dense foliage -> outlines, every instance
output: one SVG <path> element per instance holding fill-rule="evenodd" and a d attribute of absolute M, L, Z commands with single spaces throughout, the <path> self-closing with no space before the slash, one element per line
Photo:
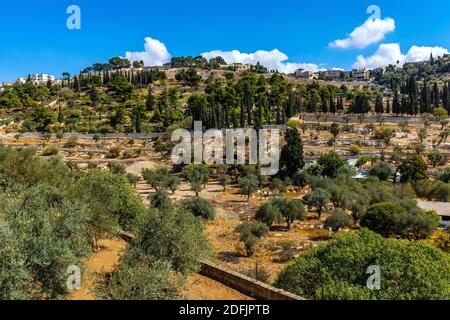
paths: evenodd
<path fill-rule="evenodd" d="M 312 299 L 395 299 L 407 300 L 414 299 L 450 299 L 450 279 L 449 256 L 440 250 L 423 242 L 407 242 L 391 239 L 385 239 L 375 233 L 364 229 L 356 233 L 335 236 L 328 245 L 324 245 L 303 254 L 281 272 L 275 282 L 276 286 L 304 297 Z M 368 266 L 379 265 L 381 273 L 381 283 L 380 290 L 370 290 L 366 284 L 370 275 L 366 273 Z"/>

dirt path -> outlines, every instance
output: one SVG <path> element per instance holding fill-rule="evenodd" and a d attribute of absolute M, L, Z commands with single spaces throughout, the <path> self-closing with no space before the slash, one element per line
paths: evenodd
<path fill-rule="evenodd" d="M 69 296 L 68 300 L 97 300 L 92 290 L 95 285 L 96 274 L 101 273 L 107 273 L 112 271 L 117 264 L 120 256 L 120 252 L 126 247 L 126 242 L 120 239 L 110 239 L 106 240 L 101 240 L 100 244 L 102 248 L 101 250 L 90 255 L 84 262 L 85 270 L 82 279 L 82 288 Z"/>
<path fill-rule="evenodd" d="M 198 274 L 189 277 L 186 284 L 186 288 L 181 292 L 184 297 L 189 300 L 254 300 L 254 299 L 239 292 L 220 283 L 216 281 L 203 276 Z"/>

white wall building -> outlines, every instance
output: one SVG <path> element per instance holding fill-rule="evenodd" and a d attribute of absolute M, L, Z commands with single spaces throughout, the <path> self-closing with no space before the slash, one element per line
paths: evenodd
<path fill-rule="evenodd" d="M 36 85 L 45 85 L 49 82 L 48 81 L 54 82 L 55 80 L 55 76 L 46 74 L 31 74 L 30 77 L 31 82 L 35 84 Z M 26 78 L 21 77 L 23 78 L 19 78 L 16 80 L 16 84 L 17 83 L 23 84 L 27 81 L 28 77 Z"/>

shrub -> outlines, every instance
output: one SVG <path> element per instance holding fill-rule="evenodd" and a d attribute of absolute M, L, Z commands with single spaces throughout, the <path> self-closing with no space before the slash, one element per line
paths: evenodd
<path fill-rule="evenodd" d="M 387 181 L 394 173 L 394 171 L 392 167 L 386 162 L 379 162 L 372 166 L 369 171 L 370 175 L 373 176 L 377 177 L 380 181 Z"/>
<path fill-rule="evenodd" d="M 450 181 L 450 168 L 446 168 L 438 171 L 438 176 L 439 180 L 444 181 L 442 182 L 449 183 Z"/>
<path fill-rule="evenodd" d="M 439 181 L 434 183 L 428 193 L 428 196 L 438 201 L 446 202 L 450 202 L 450 183 L 445 183 L 441 181 Z"/>
<path fill-rule="evenodd" d="M 386 202 L 375 204 L 369 207 L 366 212 L 362 216 L 360 222 L 361 226 L 383 235 L 386 236 L 390 235 L 392 231 L 391 223 L 393 215 L 402 213 L 406 212 L 406 209 L 396 204 Z"/>
<path fill-rule="evenodd" d="M 172 194 L 176 192 L 175 191 L 179 189 L 181 182 L 179 178 L 175 176 L 167 176 L 167 177 L 164 182 L 164 186 L 168 189 L 172 191 Z"/>
<path fill-rule="evenodd" d="M 118 146 L 112 146 L 108 151 L 106 155 L 106 158 L 111 159 L 118 158 L 120 155 L 122 151 L 122 149 Z"/>
<path fill-rule="evenodd" d="M 273 178 L 270 185 L 270 189 L 275 192 L 279 193 L 283 193 L 286 189 L 286 186 L 282 180 L 278 178 Z"/>
<path fill-rule="evenodd" d="M 163 210 L 167 210 L 171 208 L 173 203 L 169 195 L 165 190 L 162 189 L 157 191 L 149 196 L 150 203 L 152 207 L 157 208 Z"/>
<path fill-rule="evenodd" d="M 280 256 L 279 261 L 284 263 L 292 260 L 295 256 L 295 252 L 294 247 L 292 242 L 286 242 L 282 244 Z"/>
<path fill-rule="evenodd" d="M 140 176 L 130 173 L 127 173 L 126 176 L 127 179 L 129 183 L 135 187 L 136 187 L 137 182 L 139 182 L 141 178 L 140 177 Z"/>
<path fill-rule="evenodd" d="M 244 275 L 255 280 L 266 283 L 269 283 L 270 273 L 263 268 L 258 266 L 259 267 L 254 268 L 246 269 L 240 272 Z"/>
<path fill-rule="evenodd" d="M 126 173 L 126 169 L 124 165 L 118 162 L 108 162 L 107 166 L 111 173 L 116 174 L 123 175 Z"/>
<path fill-rule="evenodd" d="M 207 259 L 211 257 L 211 248 L 208 240 L 204 232 L 201 221 L 185 210 L 150 210 L 140 223 L 136 235 L 136 239 L 132 244 L 133 249 L 142 254 L 153 257 L 158 260 L 170 261 L 174 269 L 183 274 L 189 274 L 197 272 L 200 266 L 199 260 L 203 259 Z"/>
<path fill-rule="evenodd" d="M 196 197 L 189 199 L 182 202 L 183 207 L 188 211 L 192 213 L 195 216 L 200 217 L 206 220 L 214 220 L 215 216 L 215 210 L 211 203 L 206 199 Z"/>
<path fill-rule="evenodd" d="M 148 263 L 135 263 L 131 264 L 122 258 L 118 267 L 113 272 L 109 278 L 104 281 L 103 286 L 100 290 L 100 297 L 104 299 L 119 300 L 172 300 L 177 299 L 181 296 L 178 291 L 179 281 L 172 272 L 170 263 L 163 261 L 156 261 Z"/>
<path fill-rule="evenodd" d="M 340 230 L 338 229 L 345 228 L 351 225 L 352 220 L 350 216 L 342 210 L 338 209 L 335 209 L 331 215 L 325 219 L 324 226 L 326 228 L 331 229 L 335 232 L 339 231 Z"/>
<path fill-rule="evenodd" d="M 359 146 L 355 145 L 356 146 L 352 146 L 349 150 L 350 154 L 352 155 L 356 155 L 360 154 L 361 150 L 361 148 Z"/>
<path fill-rule="evenodd" d="M 55 146 L 50 146 L 46 148 L 45 148 L 43 152 L 43 156 L 50 156 L 57 155 L 59 153 L 59 149 Z"/>
<path fill-rule="evenodd" d="M 65 148 L 74 148 L 78 146 L 79 145 L 78 140 L 79 139 L 75 136 L 70 136 L 67 141 L 64 145 Z"/>

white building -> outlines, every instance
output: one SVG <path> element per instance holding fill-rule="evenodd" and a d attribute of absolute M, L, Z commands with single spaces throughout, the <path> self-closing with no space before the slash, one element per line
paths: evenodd
<path fill-rule="evenodd" d="M 53 82 L 55 81 L 55 76 L 46 74 L 34 74 L 30 75 L 30 81 L 36 85 L 42 86 L 47 84 L 49 80 L 50 81 Z M 18 78 L 16 81 L 17 83 L 24 84 L 27 80 L 29 78 Z"/>

